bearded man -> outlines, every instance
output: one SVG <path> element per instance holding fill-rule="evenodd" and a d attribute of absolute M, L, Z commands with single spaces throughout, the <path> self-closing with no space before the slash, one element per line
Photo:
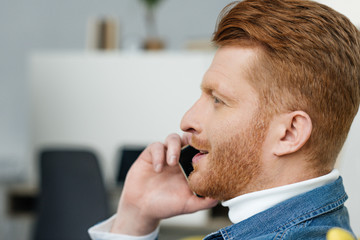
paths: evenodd
<path fill-rule="evenodd" d="M 333 168 L 359 106 L 360 98 L 360 33 L 347 18 L 326 6 L 306 0 L 246 0 L 231 4 L 222 11 L 213 39 L 218 48 L 212 63 L 204 77 L 201 86 L 202 93 L 199 99 L 184 116 L 180 127 L 185 133 L 183 137 L 173 134 L 169 135 L 164 143 L 152 143 L 139 157 L 128 173 L 116 215 L 103 223 L 89 230 L 93 239 L 156 239 L 160 219 L 213 207 L 219 201 L 229 208 L 229 218 L 234 224 L 209 235 L 204 239 L 324 239 L 328 230 L 333 227 L 340 227 L 351 232 L 348 214 L 344 204 L 347 198 L 339 172 Z M 201 151 L 193 159 L 194 170 L 190 175 L 188 184 L 180 170 L 178 162 L 181 147 L 188 144 Z M 203 196 L 198 198 L 193 192 Z"/>

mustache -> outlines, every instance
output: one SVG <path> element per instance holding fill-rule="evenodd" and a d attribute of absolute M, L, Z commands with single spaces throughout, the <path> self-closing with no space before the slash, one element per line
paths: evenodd
<path fill-rule="evenodd" d="M 191 138 L 190 144 L 195 148 L 199 150 L 205 150 L 210 151 L 211 149 L 211 145 L 209 141 L 205 139 L 202 139 L 198 138 L 194 135 L 192 135 Z"/>

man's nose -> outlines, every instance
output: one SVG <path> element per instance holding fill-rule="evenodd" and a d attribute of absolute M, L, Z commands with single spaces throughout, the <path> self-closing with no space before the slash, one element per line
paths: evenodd
<path fill-rule="evenodd" d="M 185 132 L 193 133 L 194 134 L 198 134 L 202 132 L 202 125 L 203 123 L 202 118 L 204 117 L 203 113 L 202 113 L 204 109 L 200 106 L 202 106 L 202 98 L 200 98 L 200 99 L 196 101 L 192 107 L 185 113 L 181 121 L 180 128 Z"/>

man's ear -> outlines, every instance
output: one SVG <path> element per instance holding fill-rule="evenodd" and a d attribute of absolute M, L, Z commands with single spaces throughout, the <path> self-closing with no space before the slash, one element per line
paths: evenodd
<path fill-rule="evenodd" d="M 302 111 L 294 111 L 294 112 L 283 114 L 280 119 L 275 130 L 276 132 L 276 143 L 274 147 L 274 154 L 277 156 L 281 156 L 293 153 L 301 149 L 309 139 L 312 131 L 312 123 L 311 119 L 308 114 Z"/>

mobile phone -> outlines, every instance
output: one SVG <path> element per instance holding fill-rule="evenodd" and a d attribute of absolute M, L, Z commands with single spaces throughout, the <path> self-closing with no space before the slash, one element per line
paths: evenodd
<path fill-rule="evenodd" d="M 199 150 L 196 149 L 189 145 L 185 146 L 184 146 L 181 151 L 179 161 L 180 166 L 187 180 L 189 176 L 194 169 L 192 164 L 192 160 L 195 155 L 199 153 Z"/>
<path fill-rule="evenodd" d="M 179 164 L 186 179 L 187 181 L 189 176 L 194 169 L 192 164 L 192 160 L 194 156 L 200 152 L 200 151 L 196 149 L 189 145 L 185 146 L 184 146 L 181 151 L 179 160 Z M 194 194 L 198 197 L 202 198 L 202 196 L 194 192 Z"/>

